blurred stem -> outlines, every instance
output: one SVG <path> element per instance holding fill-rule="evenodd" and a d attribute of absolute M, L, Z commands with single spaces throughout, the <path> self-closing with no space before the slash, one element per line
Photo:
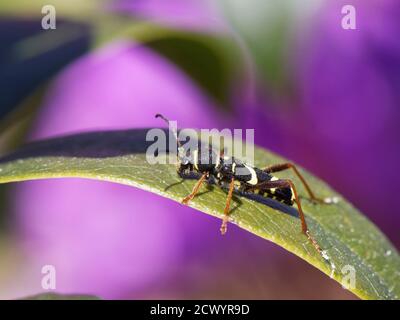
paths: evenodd
<path fill-rule="evenodd" d="M 48 85 L 44 84 L 32 94 L 26 98 L 11 112 L 0 121 L 0 154 L 4 154 L 14 149 L 24 141 L 34 119 L 38 109 L 40 108 L 46 89 Z"/>
<path fill-rule="evenodd" d="M 14 59 L 19 60 L 25 60 L 30 59 L 55 49 L 75 40 L 79 39 L 82 35 L 82 25 L 66 24 L 62 24 L 61 22 L 57 28 L 57 32 L 39 32 L 16 43 L 10 50 L 10 54 Z"/>
<path fill-rule="evenodd" d="M 117 39 L 124 39 L 133 40 L 139 43 L 147 43 L 158 40 L 177 36 L 191 38 L 195 38 L 200 41 L 204 40 L 208 37 L 216 36 L 213 34 L 208 35 L 198 32 L 189 32 L 181 29 L 177 29 L 156 24 L 155 23 L 137 19 L 130 16 L 112 15 L 108 15 L 100 21 L 94 22 L 93 26 L 94 32 L 94 37 L 93 46 L 96 47 L 100 46 L 110 41 Z"/>

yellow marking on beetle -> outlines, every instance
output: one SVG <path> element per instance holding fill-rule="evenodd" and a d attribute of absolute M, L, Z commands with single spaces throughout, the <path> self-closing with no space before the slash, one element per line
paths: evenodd
<path fill-rule="evenodd" d="M 221 160 L 219 156 L 217 156 L 216 161 L 216 166 L 217 168 L 220 164 L 220 160 Z"/>
<path fill-rule="evenodd" d="M 196 170 L 198 170 L 198 150 L 194 150 L 193 153 L 193 164 Z"/>
<path fill-rule="evenodd" d="M 278 178 L 274 176 L 273 176 L 270 181 L 276 181 L 280 179 Z M 275 192 L 277 188 L 273 188 L 269 189 L 272 194 L 275 193 Z"/>
<path fill-rule="evenodd" d="M 233 163 L 232 166 L 232 173 L 235 173 L 236 167 L 236 163 Z"/>
<path fill-rule="evenodd" d="M 292 188 L 290 188 L 291 192 L 291 202 L 295 202 L 295 197 L 294 192 Z"/>
<path fill-rule="evenodd" d="M 257 175 L 255 171 L 252 167 L 245 165 L 244 166 L 250 171 L 251 177 L 252 178 L 248 181 L 247 182 L 248 184 L 255 185 L 259 182 L 258 181 Z"/>

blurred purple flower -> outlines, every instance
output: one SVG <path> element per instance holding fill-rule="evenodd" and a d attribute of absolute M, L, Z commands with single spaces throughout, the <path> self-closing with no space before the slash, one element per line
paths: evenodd
<path fill-rule="evenodd" d="M 301 114 L 296 114 L 294 136 L 304 136 L 303 142 L 299 139 L 293 140 L 293 152 L 304 155 L 303 161 L 329 181 L 383 229 L 398 246 L 400 242 L 399 224 L 400 220 L 396 197 L 392 197 L 400 176 L 396 168 L 400 160 L 399 138 L 400 134 L 400 45 L 398 32 L 400 28 L 400 2 L 393 0 L 385 1 L 353 1 L 357 15 L 357 30 L 344 30 L 341 26 L 341 8 L 348 2 L 342 1 L 326 4 L 319 17 L 317 25 L 313 29 L 310 41 L 306 42 L 307 49 L 297 58 L 301 69 L 299 81 L 301 90 L 302 104 Z"/>
<path fill-rule="evenodd" d="M 55 265 L 57 269 L 57 290 L 64 292 L 91 292 L 109 298 L 123 296 L 124 292 L 132 292 L 144 285 L 157 282 L 161 276 L 176 268 L 186 249 L 185 236 L 202 239 L 199 232 L 205 227 L 214 229 L 217 236 L 218 222 L 204 217 L 193 221 L 192 215 L 187 213 L 192 209 L 177 205 L 168 200 L 146 192 L 115 184 L 78 179 L 24 182 L 16 187 L 14 206 L 18 216 L 19 227 L 31 258 L 30 270 L 36 270 L 31 291 L 36 292 L 41 290 L 37 275 L 42 266 L 48 264 Z M 165 125 L 153 116 L 158 112 L 164 113 L 184 127 L 215 127 L 218 117 L 211 103 L 192 83 L 186 76 L 157 54 L 142 46 L 125 43 L 117 43 L 79 59 L 65 70 L 57 79 L 48 93 L 35 125 L 31 140 L 79 131 L 141 127 L 159 127 Z"/>
<path fill-rule="evenodd" d="M 217 32 L 225 29 L 221 17 L 218 13 L 218 9 L 215 1 L 209 0 L 124 0 L 117 0 L 110 7 L 117 11 L 122 12 L 151 21 L 168 26 L 182 28 L 197 31 Z"/>

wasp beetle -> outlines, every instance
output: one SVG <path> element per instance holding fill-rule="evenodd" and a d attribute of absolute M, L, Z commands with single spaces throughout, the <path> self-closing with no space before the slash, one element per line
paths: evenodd
<path fill-rule="evenodd" d="M 231 200 L 234 192 L 245 193 L 253 193 L 263 197 L 271 198 L 287 205 L 292 206 L 296 204 L 301 222 L 301 231 L 307 237 L 318 252 L 322 255 L 322 250 L 310 233 L 305 218 L 301 203 L 294 183 L 289 179 L 279 179 L 271 174 L 288 169 L 292 169 L 304 186 L 311 200 L 315 202 L 328 203 L 316 197 L 304 178 L 294 164 L 290 163 L 284 163 L 272 165 L 262 169 L 251 166 L 233 157 L 229 157 L 211 147 L 202 149 L 200 143 L 197 149 L 189 151 L 184 149 L 178 139 L 177 131 L 173 131 L 177 143 L 178 149 L 178 160 L 177 173 L 182 179 L 193 177 L 193 172 L 199 177 L 191 193 L 182 199 L 182 203 L 186 205 L 195 197 L 203 183 L 208 182 L 212 182 L 228 191 L 222 222 L 220 230 L 222 234 L 226 234 L 229 217 Z M 162 118 L 168 125 L 170 121 L 161 114 L 157 114 L 155 118 Z"/>

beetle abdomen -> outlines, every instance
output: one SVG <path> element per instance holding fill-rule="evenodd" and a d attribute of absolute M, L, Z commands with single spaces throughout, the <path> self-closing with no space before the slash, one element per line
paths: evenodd
<path fill-rule="evenodd" d="M 292 206 L 294 202 L 294 196 L 293 191 L 291 188 L 287 187 L 286 188 L 282 188 L 264 189 L 264 196 L 265 196 L 286 204 Z"/>

